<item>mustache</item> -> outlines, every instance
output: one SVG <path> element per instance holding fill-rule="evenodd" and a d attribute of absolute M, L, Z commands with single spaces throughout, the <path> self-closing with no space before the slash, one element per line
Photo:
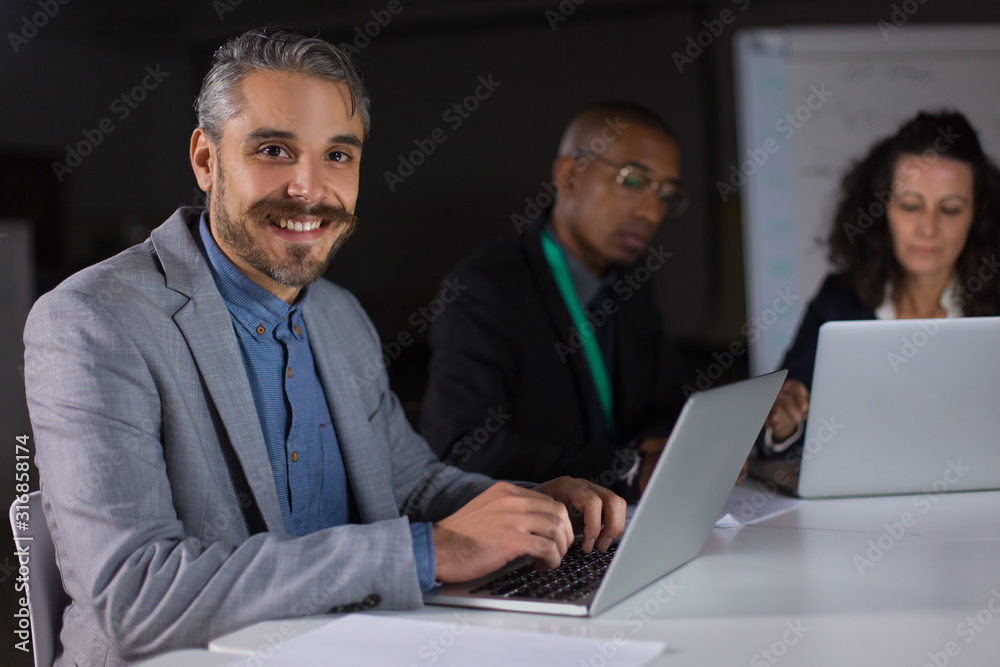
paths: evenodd
<path fill-rule="evenodd" d="M 325 203 L 320 203 L 310 206 L 291 200 L 262 199 L 256 202 L 250 206 L 246 213 L 247 216 L 264 221 L 270 224 L 283 219 L 293 219 L 307 217 L 317 217 L 326 222 L 344 224 L 351 228 L 357 225 L 357 217 L 344 209 Z"/>

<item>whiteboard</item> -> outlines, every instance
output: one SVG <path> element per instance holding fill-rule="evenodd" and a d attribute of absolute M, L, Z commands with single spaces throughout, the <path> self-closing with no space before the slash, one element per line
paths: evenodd
<path fill-rule="evenodd" d="M 894 133 L 900 125 L 921 110 L 959 109 L 978 131 L 985 151 L 996 160 L 1000 152 L 1000 25 L 896 26 L 884 22 L 864 27 L 815 27 L 741 30 L 733 37 L 738 128 L 738 160 L 715 186 L 725 199 L 737 183 L 743 220 L 747 323 L 751 375 L 775 370 L 794 335 L 803 312 L 829 269 L 824 242 L 836 203 L 840 178 L 853 162 L 864 156 L 874 141 Z"/>

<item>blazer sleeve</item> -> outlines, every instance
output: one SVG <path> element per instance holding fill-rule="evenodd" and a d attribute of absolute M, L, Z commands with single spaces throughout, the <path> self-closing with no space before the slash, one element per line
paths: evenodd
<path fill-rule="evenodd" d="M 160 399 L 160 377 L 129 332 L 104 303 L 84 292 L 61 288 L 41 298 L 31 311 L 24 334 L 27 399 L 36 442 L 45 516 L 51 531 L 64 584 L 74 603 L 66 615 L 85 615 L 96 626 L 87 640 L 130 660 L 181 647 L 203 646 L 212 638 L 259 621 L 328 612 L 331 608 L 377 595 L 383 609 L 419 608 L 421 598 L 408 521 L 404 516 L 364 525 L 346 525 L 299 537 L 265 531 L 235 539 L 226 525 L 243 524 L 242 510 L 254 503 L 249 495 L 233 501 L 185 482 L 185 467 L 203 460 L 193 454 L 189 464 L 170 456 L 176 468 L 168 469 L 164 448 L 178 445 L 171 430 L 184 417 L 183 406 L 168 406 Z M 431 479 L 441 479 L 430 498 L 443 488 L 465 498 L 478 485 L 442 467 L 420 443 L 409 462 Z M 393 452 L 414 444 L 389 404 L 383 415 L 393 423 Z M 218 539 L 209 539 L 212 530 L 190 531 L 192 512 L 201 516 L 193 525 L 223 526 Z M 401 481 L 409 496 L 420 477 Z M 184 452 L 218 443 L 183 443 Z M 183 522 L 177 511 L 183 502 L 186 514 Z M 225 498 L 222 508 L 211 501 Z"/>
<path fill-rule="evenodd" d="M 875 318 L 874 312 L 862 306 L 851 288 L 846 285 L 841 275 L 832 274 L 827 276 L 818 293 L 809 304 L 801 322 L 793 342 L 785 356 L 780 367 L 789 369 L 789 377 L 800 381 L 811 390 L 820 327 L 827 322 L 845 320 L 870 320 Z"/>

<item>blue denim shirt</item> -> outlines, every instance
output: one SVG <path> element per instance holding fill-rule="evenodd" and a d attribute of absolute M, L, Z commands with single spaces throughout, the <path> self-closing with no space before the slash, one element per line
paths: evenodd
<path fill-rule="evenodd" d="M 284 527 L 288 534 L 298 536 L 359 520 L 325 393 L 317 373 L 301 308 L 308 297 L 307 287 L 292 306 L 253 282 L 229 260 L 215 242 L 203 213 L 199 227 L 199 238 L 217 286 L 229 311 L 253 397 L 277 490 Z M 431 523 L 415 523 L 410 526 L 421 589 L 426 590 L 434 585 L 434 557 Z"/>

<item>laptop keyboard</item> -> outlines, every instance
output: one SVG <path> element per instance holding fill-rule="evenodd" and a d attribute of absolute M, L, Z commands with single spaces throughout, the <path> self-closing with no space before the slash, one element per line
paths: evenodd
<path fill-rule="evenodd" d="M 595 548 L 589 555 L 582 551 L 581 542 L 577 541 L 569 549 L 558 568 L 548 571 L 536 571 L 532 562 L 504 574 L 474 589 L 470 593 L 488 593 L 499 597 L 510 598 L 514 597 L 572 602 L 584 598 L 598 588 L 617 548 L 618 542 L 613 543 L 605 553 Z"/>

